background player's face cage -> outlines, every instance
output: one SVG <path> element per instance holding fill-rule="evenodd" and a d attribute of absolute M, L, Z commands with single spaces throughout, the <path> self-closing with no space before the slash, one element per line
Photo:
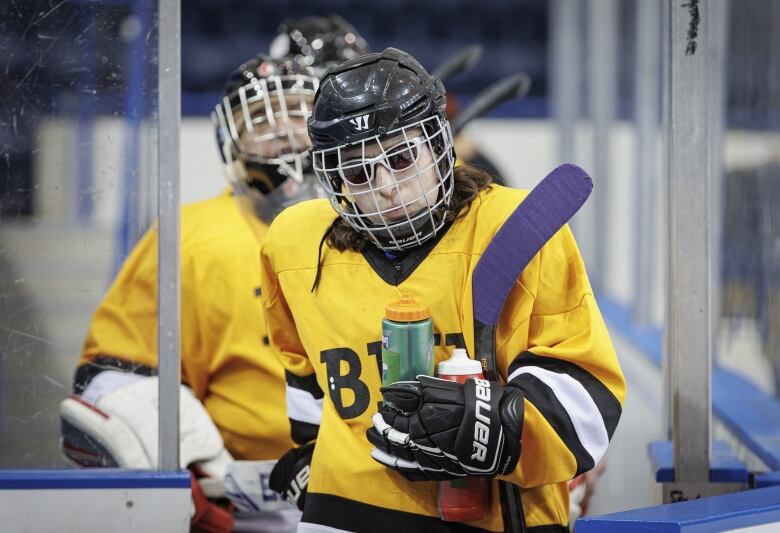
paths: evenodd
<path fill-rule="evenodd" d="M 225 96 L 215 109 L 212 116 L 220 132 L 220 136 L 224 143 L 222 147 L 225 160 L 230 163 L 237 161 L 278 166 L 284 173 L 299 183 L 303 181 L 310 144 L 306 127 L 306 120 L 311 111 L 311 106 L 319 81 L 311 76 L 297 75 L 273 75 L 243 86 L 233 93 Z M 232 181 L 244 176 L 233 176 Z"/>
<path fill-rule="evenodd" d="M 338 214 L 356 230 L 366 236 L 378 247 L 385 250 L 404 250 L 416 247 L 435 236 L 445 224 L 445 216 L 453 191 L 454 154 L 452 137 L 448 122 L 436 115 L 419 122 L 356 143 L 312 152 L 313 166 L 324 190 Z"/>

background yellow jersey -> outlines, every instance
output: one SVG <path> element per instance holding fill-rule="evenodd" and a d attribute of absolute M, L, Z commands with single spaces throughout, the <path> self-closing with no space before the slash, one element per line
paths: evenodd
<path fill-rule="evenodd" d="M 316 445 L 303 521 L 350 531 L 449 531 L 437 514 L 436 482 L 411 482 L 372 460 L 365 433 L 381 399 L 381 323 L 387 304 L 399 299 L 401 290 L 409 292 L 430 308 L 434 325 L 436 362 L 449 357 L 454 346 L 464 346 L 473 354 L 472 273 L 485 247 L 527 192 L 493 186 L 483 191 L 472 203 L 468 212 L 455 221 L 444 235 L 397 261 L 390 261 L 378 250 L 340 252 L 325 245 L 320 264 L 321 278 L 315 292 L 311 289 L 317 270 L 317 251 L 321 238 L 336 215 L 327 202 L 316 200 L 291 207 L 273 222 L 263 246 L 263 283 L 269 335 L 287 370 L 302 383 L 312 375 L 327 397 Z M 508 296 L 497 330 L 497 365 L 503 381 L 511 374 L 522 375 L 523 365 L 534 365 L 568 380 L 585 395 L 589 416 L 602 417 L 606 441 L 615 429 L 625 394 L 624 379 L 568 226 L 557 233 L 527 267 Z M 571 423 L 570 400 L 548 387 L 532 385 L 523 389 L 526 398 L 521 459 L 515 471 L 504 478 L 523 487 L 523 506 L 530 531 L 560 531 L 569 518 L 567 481 L 593 466 L 592 445 Z M 480 530 L 503 531 L 496 482 L 491 487 L 491 511 L 484 519 L 470 525 Z"/>
<path fill-rule="evenodd" d="M 183 207 L 181 219 L 181 346 L 182 379 L 202 402 L 224 438 L 226 448 L 237 459 L 276 459 L 292 446 L 289 423 L 285 414 L 284 371 L 268 345 L 260 286 L 259 244 L 231 194 L 227 193 L 212 199 Z M 157 230 L 154 226 L 137 244 L 94 314 L 85 343 L 76 380 L 77 391 L 100 369 L 116 367 L 149 375 L 157 365 Z"/>

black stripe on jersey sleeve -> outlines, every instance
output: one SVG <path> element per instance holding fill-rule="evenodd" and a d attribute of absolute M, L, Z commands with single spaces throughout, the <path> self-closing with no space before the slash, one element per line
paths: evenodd
<path fill-rule="evenodd" d="M 312 396 L 317 400 L 324 398 L 324 394 L 317 381 L 315 373 L 305 376 L 298 376 L 286 370 L 285 373 L 286 384 L 290 387 L 308 392 Z"/>
<path fill-rule="evenodd" d="M 93 378 L 103 371 L 109 370 L 126 372 L 144 376 L 156 376 L 158 372 L 156 368 L 145 365 L 135 362 L 110 356 L 99 356 L 78 367 L 75 374 L 73 390 L 75 394 L 82 394 Z"/>
<path fill-rule="evenodd" d="M 595 466 L 593 458 L 581 443 L 568 413 L 556 396 L 553 390 L 542 381 L 532 374 L 522 374 L 512 380 L 510 386 L 516 387 L 524 393 L 526 399 L 536 407 L 554 430 L 575 458 L 577 466 L 577 470 L 573 478 L 591 469 Z"/>
<path fill-rule="evenodd" d="M 590 395 L 600 412 L 609 438 L 611 439 L 616 428 L 622 412 L 622 408 L 618 400 L 606 386 L 588 371 L 573 363 L 551 357 L 537 355 L 529 351 L 525 351 L 516 357 L 509 367 L 507 376 L 512 374 L 516 370 L 522 367 L 535 366 L 549 371 L 568 375 L 580 383 Z"/>
<path fill-rule="evenodd" d="M 318 425 L 292 419 L 289 419 L 291 427 L 291 435 L 293 442 L 299 445 L 302 445 L 312 441 L 316 440 L 320 426 Z"/>
<path fill-rule="evenodd" d="M 414 514 L 375 506 L 333 495 L 309 492 L 306 498 L 306 505 L 301 522 L 321 525 L 344 531 L 383 533 L 486 533 L 487 530 L 460 523 L 442 521 L 440 518 Z M 556 524 L 526 527 L 527 533 L 569 533 L 567 526 Z"/>

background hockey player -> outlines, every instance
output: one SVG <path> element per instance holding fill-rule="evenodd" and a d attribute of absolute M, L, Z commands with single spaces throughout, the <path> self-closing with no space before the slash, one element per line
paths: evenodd
<path fill-rule="evenodd" d="M 436 439 L 442 455 L 426 456 L 432 437 L 425 429 L 435 426 L 447 435 L 466 435 L 475 423 L 466 406 L 474 402 L 474 381 L 459 385 L 428 378 L 380 391 L 381 322 L 387 304 L 397 300 L 402 289 L 430 307 L 436 336 L 435 359 L 446 359 L 454 346 L 474 347 L 470 274 L 489 241 L 527 193 L 490 184 L 490 176 L 465 165 L 454 168 L 455 155 L 447 121 L 443 86 L 406 53 L 390 49 L 345 63 L 322 78 L 309 123 L 314 167 L 331 201 L 315 200 L 293 206 L 275 220 L 263 245 L 263 290 L 269 336 L 286 369 L 288 385 L 295 388 L 295 413 L 322 407 L 322 419 L 311 459 L 300 447 L 279 462 L 274 472 L 275 485 L 298 493 L 300 473 L 310 473 L 300 531 L 504 531 L 495 484 L 489 513 L 480 521 L 463 525 L 443 522 L 438 517 L 435 481 L 469 473 L 469 459 L 456 439 Z M 528 531 L 565 531 L 568 520 L 568 481 L 593 467 L 603 454 L 618 422 L 625 393 L 624 380 L 570 229 L 563 227 L 538 253 L 513 286 L 497 326 L 497 367 L 501 380 L 489 384 L 494 404 L 489 424 L 497 429 L 486 450 L 496 467 L 481 475 L 510 482 L 523 488 L 522 502 Z M 401 411 L 377 410 L 383 399 L 407 406 Z M 410 435 L 411 441 L 393 442 L 391 431 Z"/>
<path fill-rule="evenodd" d="M 183 207 L 181 215 L 181 357 L 182 367 L 181 416 L 181 462 L 202 478 L 200 484 L 192 483 L 197 508 L 193 520 L 195 530 L 230 531 L 233 520 L 230 513 L 206 500 L 205 495 L 229 495 L 239 504 L 235 530 L 292 531 L 300 513 L 263 486 L 272 464 L 260 463 L 253 493 L 243 486 L 240 471 L 230 473 L 234 460 L 273 461 L 292 446 L 290 426 L 285 413 L 284 371 L 269 347 L 265 331 L 260 285 L 259 246 L 270 222 L 277 213 L 295 201 L 316 196 L 318 188 L 305 153 L 309 146 L 306 123 L 317 82 L 311 71 L 292 62 L 259 55 L 232 72 L 225 86 L 223 98 L 213 113 L 219 149 L 232 187 L 215 198 Z M 75 378 L 74 396 L 62 402 L 63 452 L 74 463 L 85 466 L 151 467 L 156 463 L 157 445 L 157 230 L 153 227 L 134 248 L 93 316 Z M 108 419 L 95 415 L 95 409 L 108 415 Z"/>

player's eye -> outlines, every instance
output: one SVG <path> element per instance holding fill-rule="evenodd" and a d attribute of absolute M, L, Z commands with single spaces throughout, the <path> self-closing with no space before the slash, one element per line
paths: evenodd
<path fill-rule="evenodd" d="M 348 161 L 341 169 L 342 175 L 347 182 L 353 185 L 362 185 L 369 181 L 370 177 L 366 172 L 367 168 L 359 160 L 351 165 Z"/>
<path fill-rule="evenodd" d="M 387 159 L 390 168 L 396 171 L 401 171 L 409 168 L 415 163 L 419 154 L 418 146 L 411 144 L 404 144 L 403 147 L 395 147 L 388 152 Z"/>

